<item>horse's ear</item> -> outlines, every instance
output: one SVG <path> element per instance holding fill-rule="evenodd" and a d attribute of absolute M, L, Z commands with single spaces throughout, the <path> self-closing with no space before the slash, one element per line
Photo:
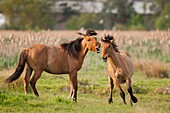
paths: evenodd
<path fill-rule="evenodd" d="M 103 43 L 105 39 L 102 37 L 101 36 L 101 40 Z"/>
<path fill-rule="evenodd" d="M 79 32 L 76 34 L 82 35 L 83 35 L 83 34 Z"/>
<path fill-rule="evenodd" d="M 78 32 L 77 34 L 81 35 L 82 36 L 87 36 L 85 34 Z"/>
<path fill-rule="evenodd" d="M 113 36 L 108 35 L 108 39 L 110 40 L 114 40 Z"/>
<path fill-rule="evenodd" d="M 107 37 L 105 33 L 104 36 L 105 39 Z"/>
<path fill-rule="evenodd" d="M 115 40 L 113 36 L 111 36 L 111 40 L 110 41 L 111 43 L 115 43 Z"/>

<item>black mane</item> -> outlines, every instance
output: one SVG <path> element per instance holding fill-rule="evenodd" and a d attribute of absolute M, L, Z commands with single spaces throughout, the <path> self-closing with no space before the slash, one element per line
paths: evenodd
<path fill-rule="evenodd" d="M 66 51 L 70 54 L 69 55 L 73 57 L 74 58 L 78 58 L 79 54 L 82 49 L 82 47 L 81 43 L 83 39 L 84 38 L 78 38 L 70 42 L 61 44 L 60 46 Z"/>
<path fill-rule="evenodd" d="M 112 46 L 115 51 L 118 52 L 119 52 L 118 47 L 115 42 L 115 38 L 114 40 L 113 36 L 108 35 L 106 36 L 105 34 L 105 37 L 103 39 L 104 42 L 109 42 L 110 44 L 110 40 L 112 45 Z M 111 42 L 111 40 L 112 40 L 112 41 Z"/>

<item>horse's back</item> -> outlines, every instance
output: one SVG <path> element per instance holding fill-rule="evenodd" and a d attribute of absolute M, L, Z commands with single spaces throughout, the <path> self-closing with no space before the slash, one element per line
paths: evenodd
<path fill-rule="evenodd" d="M 124 65 L 123 66 L 128 72 L 130 76 L 132 76 L 134 72 L 134 65 L 131 58 L 130 54 L 124 50 L 121 50 L 120 53 L 121 56 L 123 61 L 124 61 Z"/>
<path fill-rule="evenodd" d="M 119 50 L 119 51 L 121 55 L 125 55 L 131 58 L 131 56 L 127 51 L 123 50 Z"/>
<path fill-rule="evenodd" d="M 50 73 L 57 74 L 68 74 L 69 67 L 68 58 L 68 53 L 64 51 L 65 50 L 59 47 L 51 46 L 49 46 L 47 51 L 48 53 L 47 66 L 45 70 L 46 71 Z"/>
<path fill-rule="evenodd" d="M 64 74 L 68 73 L 68 58 L 67 54 L 62 48 L 58 47 L 52 46 L 41 44 L 36 44 L 27 49 L 29 50 L 28 57 L 28 61 L 27 61 L 30 66 L 35 70 L 37 69 L 40 70 L 55 74 Z"/>

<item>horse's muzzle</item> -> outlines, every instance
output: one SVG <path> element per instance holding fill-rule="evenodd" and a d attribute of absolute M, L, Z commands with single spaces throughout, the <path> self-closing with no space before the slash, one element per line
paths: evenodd
<path fill-rule="evenodd" d="M 103 62 L 106 62 L 107 61 L 107 57 L 102 57 Z"/>
<path fill-rule="evenodd" d="M 97 53 L 100 53 L 100 48 L 101 44 L 99 43 L 100 44 L 96 45 L 96 49 Z"/>
<path fill-rule="evenodd" d="M 96 48 L 97 53 L 100 53 L 100 49 L 98 48 Z"/>

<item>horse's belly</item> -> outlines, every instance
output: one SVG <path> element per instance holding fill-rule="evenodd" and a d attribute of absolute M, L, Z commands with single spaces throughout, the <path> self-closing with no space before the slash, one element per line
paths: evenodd
<path fill-rule="evenodd" d="M 126 78 L 125 80 L 124 76 L 118 75 L 117 78 L 118 80 L 121 84 L 126 82 Z"/>
<path fill-rule="evenodd" d="M 49 69 L 51 70 L 47 69 L 45 71 L 52 74 L 68 74 L 70 72 L 67 71 L 65 71 L 61 70 L 63 71 L 59 70 L 53 70 Z"/>
<path fill-rule="evenodd" d="M 47 66 L 45 70 L 46 72 L 54 74 L 68 74 L 69 73 L 66 65 L 65 67 L 60 65 L 61 66 L 57 65 L 58 66 L 52 65 L 54 66 Z"/>

